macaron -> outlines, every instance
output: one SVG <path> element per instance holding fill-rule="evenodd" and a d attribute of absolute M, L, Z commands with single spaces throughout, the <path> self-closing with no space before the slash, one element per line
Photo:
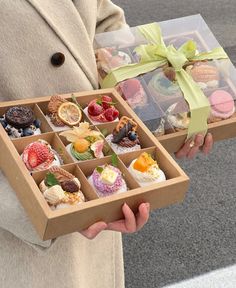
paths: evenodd
<path fill-rule="evenodd" d="M 235 110 L 235 107 L 234 100 L 231 94 L 226 91 L 222 90 L 216 90 L 210 95 L 209 99 L 211 106 L 211 114 L 212 116 L 217 118 L 226 119 L 230 117 L 234 114 Z"/>

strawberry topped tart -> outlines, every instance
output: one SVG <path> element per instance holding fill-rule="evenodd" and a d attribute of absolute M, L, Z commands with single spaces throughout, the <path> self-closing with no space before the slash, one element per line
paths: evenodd
<path fill-rule="evenodd" d="M 145 152 L 138 157 L 138 158 L 133 160 L 130 165 L 129 167 L 129 171 L 130 171 L 132 175 L 140 185 L 141 187 L 146 186 L 157 183 L 162 182 L 166 180 L 166 177 L 164 173 L 159 167 L 156 161 L 153 159 L 151 155 Z"/>
<path fill-rule="evenodd" d="M 88 106 L 84 110 L 84 112 L 94 125 L 109 122 L 115 122 L 119 120 L 119 112 L 115 107 L 115 103 L 113 102 L 111 97 L 107 95 L 104 95 L 100 98 L 98 98 L 91 101 Z"/>
<path fill-rule="evenodd" d="M 56 151 L 52 149 L 51 145 L 46 141 L 41 139 L 38 140 L 29 144 L 24 150 L 21 156 L 24 163 L 29 171 L 32 172 L 40 171 L 48 169 L 52 166 L 55 165 L 59 166 L 61 165 L 63 161 L 62 160 Z"/>
<path fill-rule="evenodd" d="M 117 85 L 116 88 L 118 92 L 122 97 L 125 101 L 126 100 L 129 105 L 133 108 L 144 106 L 146 103 L 147 105 L 147 96 L 139 80 L 134 78 L 133 79 L 129 79 L 122 82 Z"/>

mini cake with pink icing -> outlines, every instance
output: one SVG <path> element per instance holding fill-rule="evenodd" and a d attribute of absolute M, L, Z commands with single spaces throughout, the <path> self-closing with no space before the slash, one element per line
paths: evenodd
<path fill-rule="evenodd" d="M 128 188 L 127 187 L 125 180 L 123 179 L 122 172 L 116 167 L 112 165 L 107 164 L 107 165 L 98 166 L 93 172 L 91 176 L 88 179 L 89 183 L 94 187 L 99 197 L 103 197 L 124 192 L 126 192 Z"/>
<path fill-rule="evenodd" d="M 132 78 L 134 79 L 129 79 L 122 82 L 117 85 L 116 88 L 119 94 L 121 95 L 124 100 L 126 100 L 129 105 L 133 108 L 134 108 L 146 105 L 147 103 L 147 97 L 146 93 L 143 88 L 140 81 L 138 79 Z"/>
<path fill-rule="evenodd" d="M 209 101 L 211 105 L 211 113 L 209 118 L 209 122 L 215 122 L 223 120 L 232 117 L 235 112 L 235 105 L 234 100 L 231 94 L 226 91 L 222 90 L 216 90 L 210 95 L 209 100 Z"/>

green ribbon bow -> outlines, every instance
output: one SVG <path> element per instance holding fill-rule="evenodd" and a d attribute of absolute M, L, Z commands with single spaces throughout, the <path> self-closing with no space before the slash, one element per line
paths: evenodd
<path fill-rule="evenodd" d="M 106 76 L 101 85 L 102 88 L 109 88 L 113 87 L 120 82 L 154 70 L 164 66 L 172 66 L 175 71 L 178 84 L 183 93 L 185 99 L 189 105 L 191 117 L 188 129 L 188 138 L 200 132 L 205 134 L 207 131 L 207 121 L 210 111 L 210 103 L 199 86 L 187 72 L 183 68 L 188 62 L 221 59 L 227 59 L 228 57 L 223 48 L 221 47 L 216 48 L 209 52 L 200 53 L 196 55 L 197 46 L 195 42 L 191 40 L 183 44 L 178 50 L 172 45 L 166 46 L 163 40 L 160 27 L 155 23 L 144 25 L 137 27 L 147 40 L 148 40 L 149 44 L 141 45 L 135 49 L 136 53 L 141 57 L 139 63 L 125 65 L 114 69 Z"/>

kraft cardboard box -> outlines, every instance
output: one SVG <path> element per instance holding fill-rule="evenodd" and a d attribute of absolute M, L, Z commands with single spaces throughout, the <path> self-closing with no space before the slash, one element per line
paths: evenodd
<path fill-rule="evenodd" d="M 68 141 L 62 136 L 60 131 L 54 132 L 48 117 L 48 105 L 52 96 L 0 103 L 0 114 L 1 120 L 11 107 L 30 107 L 34 113 L 34 117 L 41 122 L 41 134 L 11 139 L 9 130 L 0 125 L 0 167 L 5 174 L 30 218 L 38 233 L 43 240 L 51 239 L 65 234 L 84 229 L 95 222 L 101 220 L 108 222 L 122 218 L 121 206 L 126 202 L 136 213 L 139 204 L 143 202 L 150 202 L 152 210 L 183 201 L 190 180 L 187 176 L 129 106 L 122 98 L 114 88 L 101 90 L 63 95 L 59 96 L 70 103 L 76 100 L 82 115 L 81 122 L 88 122 L 94 131 L 112 133 L 118 122 L 93 124 L 84 110 L 92 100 L 100 99 L 103 94 L 111 97 L 116 108 L 120 113 L 119 117 L 125 116 L 134 121 L 138 126 L 136 131 L 140 139 L 141 150 L 120 154 L 115 157 L 117 166 L 128 188 L 126 192 L 103 197 L 99 197 L 94 187 L 88 180 L 95 168 L 114 163 L 114 152 L 110 146 L 103 158 L 80 161 L 76 161 L 67 149 Z M 38 171 L 29 171 L 22 159 L 22 153 L 27 146 L 40 139 L 46 141 L 61 158 L 61 168 L 70 173 L 80 181 L 82 191 L 85 197 L 86 201 L 78 205 L 70 205 L 65 208 L 57 209 L 50 205 L 39 188 L 39 186 L 48 174 L 48 167 Z M 128 168 L 131 162 L 140 156 L 144 151 L 156 160 L 161 170 L 165 173 L 166 181 L 148 185 L 144 187 L 139 184 L 130 172 Z M 68 132 L 73 128 L 68 127 Z M 108 149 L 110 144 L 106 143 Z"/>

